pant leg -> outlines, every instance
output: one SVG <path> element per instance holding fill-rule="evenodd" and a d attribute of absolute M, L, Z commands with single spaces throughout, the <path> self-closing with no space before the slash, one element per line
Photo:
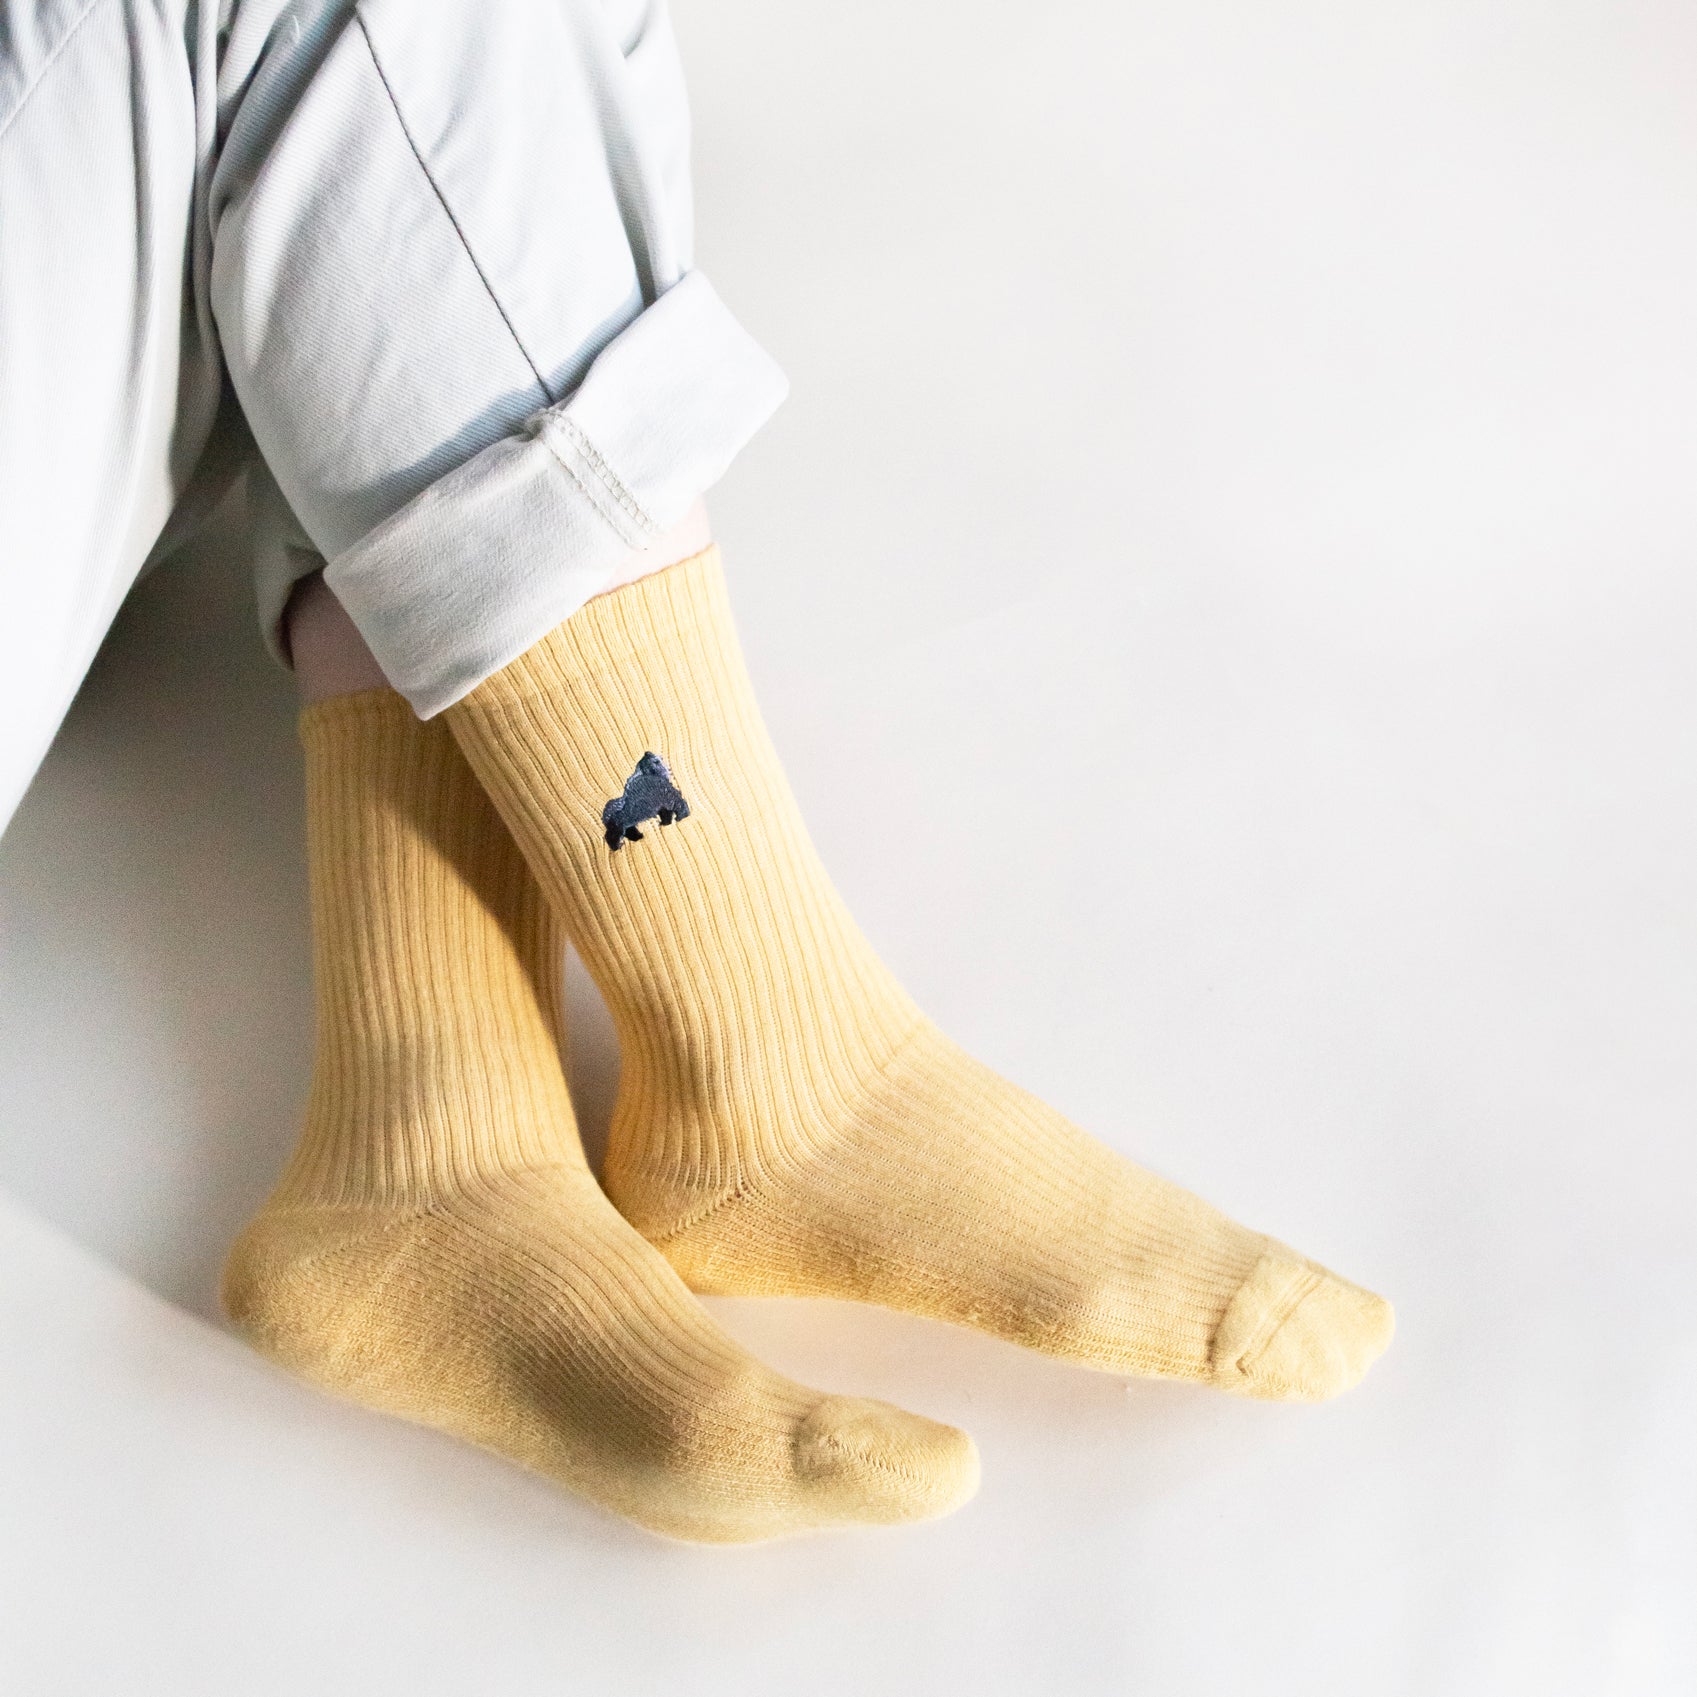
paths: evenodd
<path fill-rule="evenodd" d="M 389 675 L 423 713 L 454 700 L 593 595 L 621 555 L 679 518 L 781 398 L 784 380 L 690 267 L 687 111 L 662 0 L 0 0 L 0 592 L 0 825 L 28 783 L 118 605 L 185 501 L 212 500 L 231 467 L 215 455 L 224 365 L 290 509 L 311 543 L 262 549 L 261 613 L 273 641 L 291 581 L 331 555 L 331 577 Z"/>
<path fill-rule="evenodd" d="M 185 0 L 0 0 L 0 539 L 0 829 L 11 816 L 117 609 L 202 458 L 219 401 L 219 379 L 203 289 L 196 289 L 191 225 L 198 170 L 210 132 L 210 107 L 197 100 L 194 64 L 213 47 L 215 22 Z"/>
<path fill-rule="evenodd" d="M 606 584 L 622 556 L 676 522 L 783 397 L 783 378 L 691 267 L 686 102 L 662 0 L 296 0 L 279 25 L 248 32 L 238 11 L 220 75 L 223 141 L 211 189 L 212 301 L 231 380 L 270 474 L 391 682 L 425 715 L 439 711 L 530 645 Z M 312 562 L 305 548 L 270 548 L 261 591 L 273 636 L 292 575 Z"/>

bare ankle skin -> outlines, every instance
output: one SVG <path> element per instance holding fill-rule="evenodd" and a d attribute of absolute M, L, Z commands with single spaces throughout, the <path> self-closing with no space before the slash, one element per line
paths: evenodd
<path fill-rule="evenodd" d="M 684 518 L 645 547 L 630 554 L 621 562 L 602 593 L 608 593 L 705 550 L 713 541 L 705 501 L 698 499 Z"/>
<path fill-rule="evenodd" d="M 352 620 L 318 572 L 296 583 L 285 613 L 285 627 L 302 704 L 311 704 L 340 695 L 387 687 L 387 681 Z"/>

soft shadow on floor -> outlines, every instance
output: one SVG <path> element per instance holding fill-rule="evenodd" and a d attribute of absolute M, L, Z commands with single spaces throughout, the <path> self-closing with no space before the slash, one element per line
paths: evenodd
<path fill-rule="evenodd" d="M 312 1014 L 299 753 L 292 682 L 266 656 L 257 631 L 239 510 L 232 501 L 190 547 L 139 586 L 123 609 L 36 780 L 0 844 L 0 1185 L 106 1260 L 197 1314 L 215 1315 L 217 1272 L 227 1243 L 266 1192 L 293 1141 L 310 1071 Z M 610 1028 L 585 977 L 573 972 L 573 1076 L 591 1147 L 602 1146 L 618 1068 Z"/>

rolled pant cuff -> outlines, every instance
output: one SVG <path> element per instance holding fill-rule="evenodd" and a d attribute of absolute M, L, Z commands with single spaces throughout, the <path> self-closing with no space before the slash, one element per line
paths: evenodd
<path fill-rule="evenodd" d="M 529 418 L 522 432 L 494 443 L 426 489 L 325 567 L 325 579 L 349 613 L 389 681 L 425 719 L 443 710 L 515 658 L 608 584 L 618 563 L 680 520 L 781 402 L 788 388 L 782 371 L 735 320 L 701 272 L 691 272 L 642 313 L 602 351 L 570 398 Z"/>

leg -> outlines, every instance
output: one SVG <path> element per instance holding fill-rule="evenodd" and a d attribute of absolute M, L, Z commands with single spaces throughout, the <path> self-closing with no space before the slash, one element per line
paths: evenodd
<path fill-rule="evenodd" d="M 964 1435 L 880 1405 L 823 1397 L 771 1374 L 717 1331 L 661 1258 L 613 1211 L 583 1164 L 554 1047 L 559 951 L 530 880 L 443 727 L 420 724 L 385 679 L 428 710 L 559 609 L 695 551 L 707 540 L 699 493 L 771 398 L 772 370 L 684 268 L 687 232 L 655 133 L 678 129 L 663 93 L 669 39 L 657 8 L 631 44 L 610 36 L 604 7 L 572 0 L 522 6 L 325 3 L 308 31 L 233 42 L 226 72 L 245 92 L 215 181 L 213 296 L 234 383 L 267 463 L 258 494 L 270 517 L 261 591 L 270 636 L 297 667 L 305 694 L 320 1042 L 308 1127 L 278 1193 L 233 1252 L 225 1292 L 232 1313 L 262 1348 L 320 1383 L 498 1449 L 661 1531 L 710 1540 L 751 1539 L 807 1525 L 916 1518 L 952 1507 L 973 1489 L 977 1458 Z M 392 570 L 396 535 L 414 551 Z"/>
<path fill-rule="evenodd" d="M 394 687 L 429 716 L 645 559 L 676 558 L 707 545 L 696 502 L 783 395 L 783 378 L 691 266 L 686 107 L 663 0 L 546 0 L 494 7 L 459 0 L 319 0 L 305 29 L 236 29 L 220 75 L 235 112 L 211 188 L 211 294 L 231 381 L 302 546 L 273 549 L 260 581 L 267 635 L 283 653 L 282 616 L 293 579 L 328 559 L 325 577 Z"/>
<path fill-rule="evenodd" d="M 29 0 L 0 0 L 0 441 L 0 592 L 7 606 L 0 628 L 0 824 L 4 826 L 42 756 L 114 615 L 201 461 L 218 401 L 219 380 L 189 237 L 199 158 L 195 66 L 213 31 L 186 28 L 181 6 L 114 3 L 94 8 Z"/>
<path fill-rule="evenodd" d="M 592 126 L 585 150 L 546 104 L 505 108 L 497 97 L 524 71 L 524 30 L 586 25 L 571 6 L 437 6 L 434 35 L 400 5 L 253 1 L 233 7 L 214 101 L 217 7 L 190 8 L 196 51 L 185 58 L 185 18 L 167 6 L 7 6 L 0 84 L 0 182 L 7 190 L 0 292 L 7 522 L 20 524 L 17 672 L 47 648 L 51 699 L 25 729 L 43 745 L 89 651 L 185 483 L 210 421 L 201 366 L 179 341 L 186 256 L 196 308 L 214 297 L 239 390 L 324 534 L 375 519 L 502 428 L 515 348 L 533 374 L 516 384 L 525 409 L 573 392 L 600 348 L 678 273 L 660 234 L 632 248 L 612 183 L 592 172 L 577 185 L 613 222 L 568 203 L 564 231 L 588 269 L 548 276 L 556 313 L 521 343 L 524 265 L 507 268 L 518 293 L 492 303 L 470 249 L 443 245 L 438 220 L 462 236 L 418 130 L 432 111 L 497 179 L 515 164 L 498 144 L 528 124 L 537 161 L 606 159 L 617 139 L 595 135 L 595 89 L 580 79 L 562 117 Z M 269 576 L 279 643 L 291 636 L 314 702 L 305 715 L 320 1042 L 304 1137 L 275 1195 L 232 1252 L 224 1291 L 230 1312 L 264 1350 L 331 1388 L 499 1449 L 645 1524 L 683 1537 L 733 1541 L 834 1522 L 902 1520 L 946 1510 L 972 1491 L 977 1459 L 965 1435 L 877 1404 L 820 1396 L 768 1372 L 715 1329 L 662 1260 L 611 1210 L 582 1161 L 556 1051 L 559 946 L 533 885 L 443 727 L 425 727 L 380 681 L 304 547 L 290 546 L 288 569 Z M 645 544 L 679 549 L 650 509 L 609 522 L 537 590 L 545 603 L 615 582 Z M 599 458 L 569 406 L 532 437 L 565 481 Z M 639 375 L 684 325 L 714 321 L 703 283 L 637 343 Z M 622 45 L 597 38 L 532 67 L 556 91 L 574 66 L 610 71 Z M 373 288 L 422 280 L 441 321 L 373 297 Z M 26 355 L 63 341 L 89 370 L 37 369 Z M 421 331 L 413 372 L 397 332 L 398 322 Z M 520 216 L 503 229 L 522 244 L 545 226 Z M 210 272 L 198 234 L 215 227 Z M 44 582 L 50 619 L 28 602 Z M 406 458 L 437 431 L 421 467 Z M 373 44 L 387 25 L 388 70 Z"/>
<path fill-rule="evenodd" d="M 1389 1306 L 1107 1149 L 961 1052 L 924 1019 L 854 927 L 813 851 L 761 722 L 738 651 L 714 550 L 587 605 L 532 651 L 481 685 L 445 715 L 544 885 L 614 1014 L 625 1058 L 606 1171 L 613 1200 L 697 1289 L 726 1293 L 819 1295 L 866 1300 L 968 1324 L 1088 1366 L 1198 1381 L 1264 1398 L 1318 1399 L 1354 1384 L 1390 1338 Z M 690 821 L 610 865 L 587 820 L 643 748 L 661 754 L 692 804 Z"/>

